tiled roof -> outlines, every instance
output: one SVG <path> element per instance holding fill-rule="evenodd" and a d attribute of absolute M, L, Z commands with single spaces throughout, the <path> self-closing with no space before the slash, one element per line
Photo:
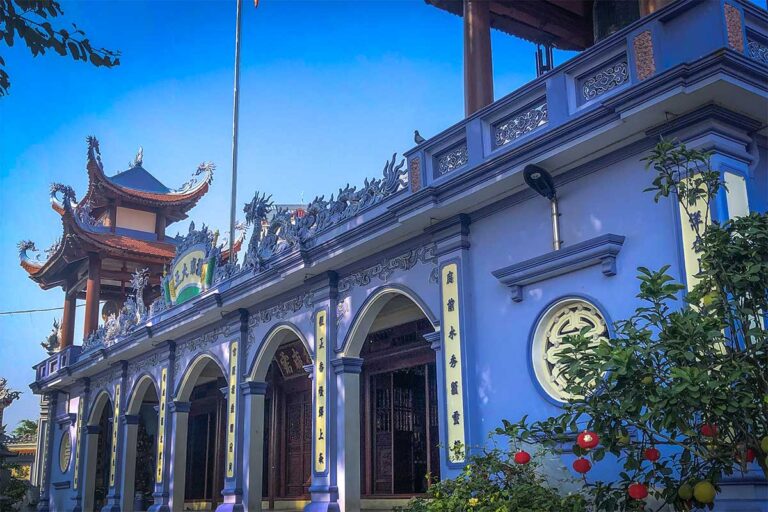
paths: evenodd
<path fill-rule="evenodd" d="M 136 165 L 107 179 L 118 185 L 139 191 L 163 194 L 167 194 L 172 191 L 140 165 Z"/>

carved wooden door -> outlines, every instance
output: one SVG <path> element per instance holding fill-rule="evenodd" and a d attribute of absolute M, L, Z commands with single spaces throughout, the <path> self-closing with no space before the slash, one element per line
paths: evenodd
<path fill-rule="evenodd" d="M 312 441 L 311 436 L 312 423 L 311 410 L 311 397 L 309 391 L 298 391 L 286 395 L 286 431 L 285 496 L 291 497 L 307 496 L 311 475 L 311 445 Z"/>

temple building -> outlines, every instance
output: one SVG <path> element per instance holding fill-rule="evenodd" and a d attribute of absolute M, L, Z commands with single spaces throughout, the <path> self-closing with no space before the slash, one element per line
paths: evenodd
<path fill-rule="evenodd" d="M 183 237 L 167 237 L 166 226 L 185 217 L 210 186 L 212 164 L 201 165 L 191 183 L 170 191 L 144 169 L 141 154 L 128 171 L 107 178 L 96 139 L 88 139 L 89 190 L 79 202 L 71 188 L 55 184 L 51 203 L 63 222 L 63 238 L 38 260 L 29 254 L 34 244 L 21 243 L 21 265 L 42 288 L 62 287 L 66 294 L 59 349 L 36 366 L 32 389 L 47 400 L 49 427 L 40 432 L 41 511 L 297 510 L 358 512 L 390 510 L 425 492 L 430 481 L 454 477 L 467 463 L 466 447 L 481 445 L 502 419 L 555 416 L 567 397 L 557 357 L 558 340 L 586 326 L 610 336 L 613 321 L 630 316 L 638 305 L 636 268 L 670 266 L 670 272 L 689 286 L 696 271 L 688 224 L 672 199 L 658 204 L 644 191 L 652 179 L 643 162 L 661 136 L 712 152 L 711 165 L 726 181 L 712 215 L 717 221 L 768 209 L 768 11 L 746 0 L 594 1 L 489 2 L 430 0 L 435 16 L 462 15 L 465 23 L 465 118 L 385 163 L 380 175 L 298 207 L 274 206 L 268 193 L 255 191 L 243 210 L 249 233 L 234 256 L 200 218 Z M 493 96 L 490 32 L 493 28 L 536 42 L 538 77 L 518 89 Z M 768 486 L 752 472 L 721 482 L 717 511 L 764 510 Z M 77 298 L 86 298 L 84 341 L 75 343 L 74 306 Z M 581 50 L 555 67 L 551 48 Z"/>

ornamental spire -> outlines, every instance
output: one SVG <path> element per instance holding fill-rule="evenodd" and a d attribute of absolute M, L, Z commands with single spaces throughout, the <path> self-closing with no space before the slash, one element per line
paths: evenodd
<path fill-rule="evenodd" d="M 139 145 L 139 148 L 133 162 L 128 165 L 131 167 L 141 167 L 143 163 L 143 147 Z"/>

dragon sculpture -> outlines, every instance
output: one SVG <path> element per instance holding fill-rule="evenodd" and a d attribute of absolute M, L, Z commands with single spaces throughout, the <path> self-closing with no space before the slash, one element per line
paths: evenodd
<path fill-rule="evenodd" d="M 54 354 L 58 349 L 60 345 L 61 335 L 61 326 L 59 320 L 54 319 L 51 333 L 46 337 L 45 341 L 41 342 L 41 345 L 46 351 L 49 356 Z"/>
<path fill-rule="evenodd" d="M 407 172 L 404 159 L 396 164 L 397 156 L 393 154 L 392 159 L 385 162 L 382 178 L 365 180 L 362 188 L 358 189 L 348 184 L 326 200 L 324 195 L 317 197 L 307 205 L 304 216 L 299 217 L 287 209 L 278 207 L 274 212 L 271 197 L 257 191 L 251 201 L 244 206 L 247 224 L 254 227 L 243 264 L 244 268 L 259 271 L 265 268 L 271 260 L 283 254 L 299 249 L 306 249 L 317 234 L 361 213 L 378 204 L 385 198 L 403 189 L 406 185 L 405 176 Z"/>
<path fill-rule="evenodd" d="M 86 338 L 83 343 L 83 353 L 97 348 L 108 347 L 114 344 L 148 319 L 148 312 L 143 299 L 144 291 L 149 279 L 149 269 L 138 269 L 133 273 L 131 281 L 132 295 L 127 298 L 123 306 L 117 315 L 110 315 L 107 320 Z"/>

